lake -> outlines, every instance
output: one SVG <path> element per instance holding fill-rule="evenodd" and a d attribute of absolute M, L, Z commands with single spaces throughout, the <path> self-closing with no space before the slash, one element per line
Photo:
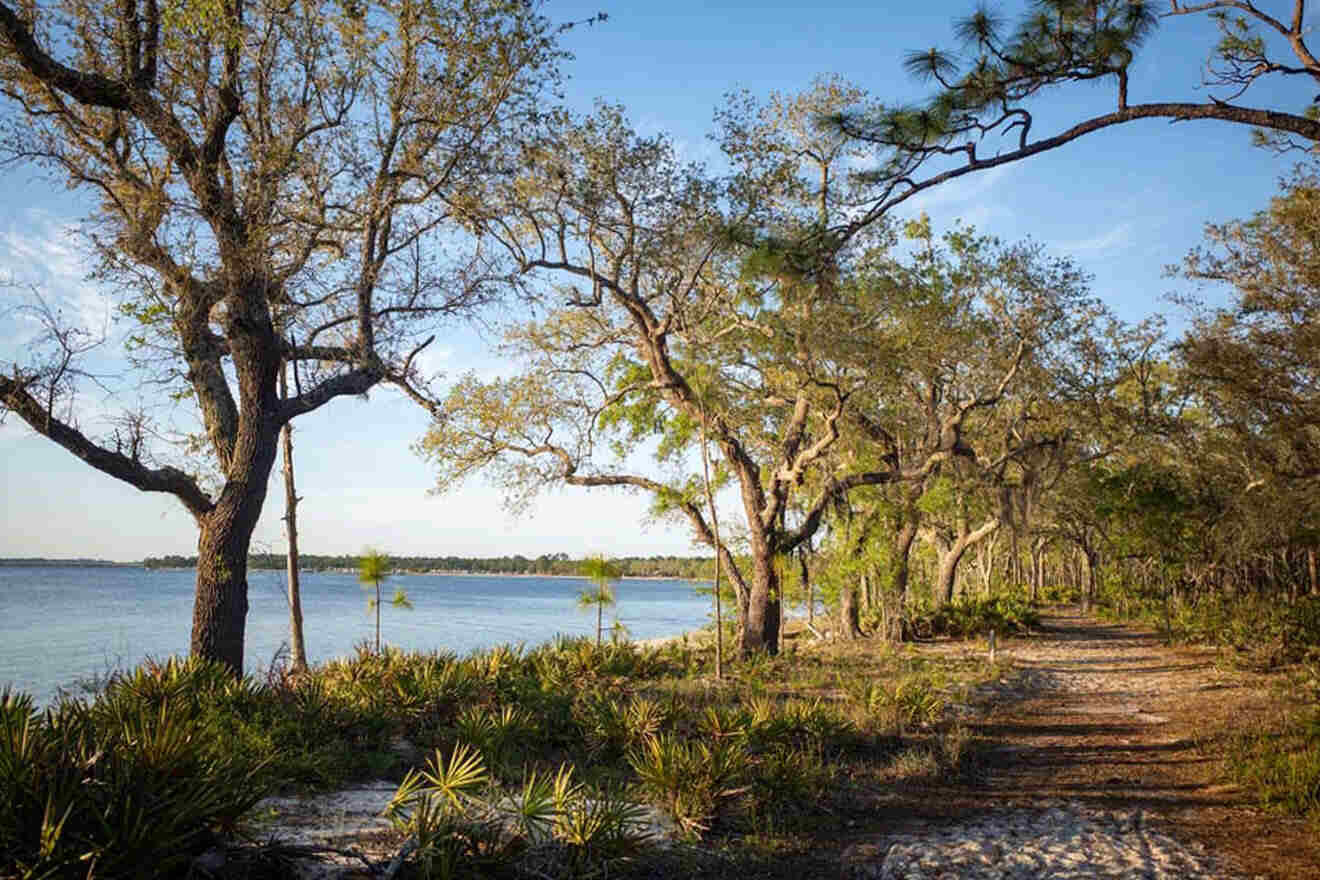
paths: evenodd
<path fill-rule="evenodd" d="M 139 567 L 0 567 L 0 683 L 32 694 L 42 705 L 50 701 L 60 687 L 114 669 L 132 667 L 147 658 L 188 653 L 195 577 L 193 570 L 149 570 Z M 588 582 L 576 578 L 399 574 L 382 583 L 381 642 L 407 650 L 449 649 L 460 654 L 502 643 L 540 644 L 558 634 L 595 635 L 595 611 L 576 608 L 576 593 Z M 368 592 L 352 573 L 304 573 L 301 579 L 305 639 L 309 662 L 315 663 L 352 653 L 355 644 L 374 637 L 374 613 L 367 611 Z M 708 598 L 697 596 L 692 581 L 658 579 L 624 579 L 616 584 L 617 605 L 604 611 L 606 627 L 617 616 L 635 640 L 674 635 L 707 624 Z M 250 571 L 245 660 L 248 673 L 264 671 L 288 639 L 289 620 L 283 571 Z M 389 604 L 396 586 L 406 590 L 415 610 L 398 609 Z"/>

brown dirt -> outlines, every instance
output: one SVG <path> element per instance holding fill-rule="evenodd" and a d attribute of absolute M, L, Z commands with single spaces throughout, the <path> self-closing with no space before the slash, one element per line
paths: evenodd
<path fill-rule="evenodd" d="M 988 697 L 989 710 L 969 723 L 987 746 L 978 783 L 920 795 L 922 821 L 931 822 L 997 807 L 1038 805 L 1047 801 L 1065 800 L 1100 809 L 1141 809 L 1158 818 L 1167 831 L 1188 842 L 1199 841 L 1221 861 L 1243 876 L 1276 880 L 1320 880 L 1320 831 L 1314 823 L 1285 818 L 1256 807 L 1250 794 L 1226 782 L 1221 756 L 1223 738 L 1268 716 L 1279 699 L 1266 676 L 1221 670 L 1213 650 L 1168 647 L 1151 631 L 1098 621 L 1067 608 L 1047 613 L 1038 634 L 1001 643 L 1001 659 L 1010 663 L 1016 674 L 1004 676 Z M 965 645 L 944 645 L 930 650 L 956 653 L 972 651 Z M 885 806 L 903 811 L 902 798 Z"/>

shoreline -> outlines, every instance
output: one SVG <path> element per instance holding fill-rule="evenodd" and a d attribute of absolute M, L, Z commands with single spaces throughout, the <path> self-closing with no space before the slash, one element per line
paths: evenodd
<path fill-rule="evenodd" d="M 547 574 L 520 572 L 474 572 L 459 570 L 427 570 L 399 569 L 391 572 L 391 576 L 439 576 L 462 577 L 491 577 L 527 579 L 531 578 L 577 580 L 590 580 L 586 575 L 574 574 Z M 679 581 L 691 583 L 710 583 L 712 579 L 664 575 L 627 575 L 612 580 L 623 581 Z M 357 575 L 357 570 L 348 568 L 308 568 L 299 570 L 299 575 L 332 574 Z M 139 567 L 152 572 L 178 572 L 195 571 L 195 568 L 184 567 L 144 566 L 139 563 L 116 563 L 116 567 Z M 249 574 L 268 572 L 284 574 L 283 568 L 251 568 Z M 95 566 L 69 566 L 74 567 L 99 567 Z"/>
<path fill-rule="evenodd" d="M 30 694 L 43 706 L 54 704 L 58 690 L 79 694 L 83 683 L 104 678 L 109 673 L 137 668 L 146 658 L 187 657 L 195 587 L 191 570 L 156 570 L 149 575 L 139 567 L 40 569 L 7 568 L 0 584 L 5 592 L 34 582 L 43 585 L 34 599 L 15 604 L 0 627 L 0 684 Z M 413 597 L 416 607 L 409 613 L 386 608 L 381 625 L 383 641 L 404 652 L 446 651 L 462 655 L 504 644 L 532 649 L 558 636 L 587 637 L 594 633 L 595 615 L 575 608 L 574 596 L 588 583 L 572 578 L 505 577 L 483 573 L 451 578 L 399 576 L 394 583 Z M 316 664 L 354 657 L 356 644 L 373 637 L 373 618 L 356 575 L 310 574 L 304 580 L 304 619 L 308 659 Z M 624 580 L 616 587 L 621 598 L 616 612 L 636 642 L 676 638 L 707 623 L 709 601 L 697 593 L 702 585 L 683 579 L 649 578 Z M 249 612 L 245 621 L 245 672 L 260 675 L 288 642 L 289 615 L 283 572 L 257 571 L 249 576 Z"/>

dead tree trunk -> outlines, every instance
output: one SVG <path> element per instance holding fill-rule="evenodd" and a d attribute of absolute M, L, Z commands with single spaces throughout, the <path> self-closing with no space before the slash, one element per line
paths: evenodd
<path fill-rule="evenodd" d="M 716 629 L 715 676 L 717 680 L 722 679 L 723 667 L 723 637 L 721 589 L 721 555 L 718 549 L 721 545 L 718 518 L 710 477 L 709 451 L 704 406 L 703 402 L 703 411 L 701 439 L 702 447 L 703 479 L 706 498 L 711 518 L 711 526 L 717 551 L 715 555 L 714 588 L 715 622 Z"/>
<path fill-rule="evenodd" d="M 287 422 L 282 429 L 283 472 L 285 487 L 285 520 L 288 546 L 286 559 L 288 600 L 290 613 L 290 647 L 292 667 L 295 672 L 304 672 L 308 666 L 305 647 L 301 601 L 297 521 L 296 511 L 299 500 L 296 493 L 293 462 L 292 425 Z M 280 369 L 280 393 L 282 398 L 288 398 L 286 367 Z"/>

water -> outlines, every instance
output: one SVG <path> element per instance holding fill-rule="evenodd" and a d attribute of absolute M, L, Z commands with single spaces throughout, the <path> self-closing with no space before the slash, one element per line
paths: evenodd
<path fill-rule="evenodd" d="M 0 683 L 32 694 L 42 704 L 49 702 L 60 688 L 116 668 L 129 668 L 148 657 L 160 658 L 188 652 L 195 576 L 192 570 L 148 570 L 138 567 L 70 567 L 0 567 Z M 382 583 L 381 642 L 407 650 L 449 649 L 460 654 L 501 643 L 539 644 L 558 634 L 595 635 L 595 611 L 576 608 L 576 594 L 587 582 L 572 578 L 399 574 Z M 352 573 L 304 573 L 301 582 L 305 638 L 309 662 L 315 663 L 350 654 L 355 644 L 374 637 L 374 613 L 367 612 L 367 592 Z M 605 609 L 605 627 L 617 616 L 635 640 L 673 635 L 707 624 L 708 602 L 695 594 L 691 581 L 624 579 L 616 585 L 616 606 Z M 265 669 L 288 638 L 289 619 L 283 572 L 250 571 L 245 661 L 248 673 Z M 396 587 L 404 589 L 415 607 L 410 611 L 389 605 Z"/>

